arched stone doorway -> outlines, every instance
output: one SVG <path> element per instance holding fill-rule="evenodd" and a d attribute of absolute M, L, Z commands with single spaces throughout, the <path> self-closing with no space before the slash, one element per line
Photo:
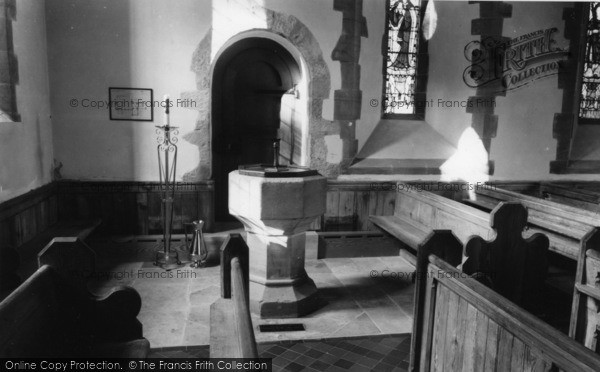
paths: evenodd
<path fill-rule="evenodd" d="M 228 194 L 228 174 L 243 164 L 269 163 L 273 161 L 273 141 L 277 138 L 282 138 L 282 160 L 288 162 L 292 160 L 296 140 L 292 134 L 303 130 L 291 117 L 284 121 L 285 111 L 294 110 L 301 104 L 296 104 L 297 88 L 302 79 L 301 67 L 290 53 L 280 44 L 269 38 L 249 37 L 236 42 L 225 49 L 215 62 L 211 90 L 213 178 L 215 182 L 215 207 L 216 219 L 222 221 L 230 219 L 227 202 Z"/>
<path fill-rule="evenodd" d="M 214 37 L 212 27 L 202 38 L 192 56 L 191 68 L 195 75 L 196 90 L 181 93 L 181 99 L 188 99 L 198 104 L 187 107 L 198 112 L 195 130 L 183 135 L 182 139 L 198 147 L 198 165 L 183 176 L 183 181 L 206 185 L 202 204 L 213 222 L 215 214 L 215 193 L 213 168 L 213 140 L 212 85 L 214 68 L 221 55 L 231 46 L 239 41 L 254 37 L 271 39 L 285 47 L 301 66 L 303 82 L 300 87 L 300 99 L 306 108 L 297 112 L 302 114 L 303 132 L 294 139 L 300 142 L 292 155 L 294 163 L 317 169 L 323 175 L 331 177 L 339 173 L 340 164 L 327 162 L 327 150 L 324 135 L 340 135 L 340 128 L 322 117 L 323 101 L 330 96 L 330 78 L 329 69 L 324 59 L 318 42 L 307 26 L 293 16 L 264 8 L 267 23 L 265 28 L 256 28 L 233 32 L 231 36 L 225 37 L 220 34 L 218 38 Z"/>

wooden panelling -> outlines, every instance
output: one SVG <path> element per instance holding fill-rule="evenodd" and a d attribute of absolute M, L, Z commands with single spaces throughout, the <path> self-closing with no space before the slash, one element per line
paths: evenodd
<path fill-rule="evenodd" d="M 569 335 L 589 348 L 600 353 L 600 345 L 598 342 L 598 330 L 600 326 L 599 306 L 600 302 L 600 234 L 589 234 L 586 238 L 586 243 L 579 252 L 577 268 L 575 278 L 575 287 L 572 306 Z"/>
<path fill-rule="evenodd" d="M 145 182 L 96 182 L 60 181 L 0 204 L 0 243 L 19 245 L 56 223 L 59 218 L 71 220 L 77 218 L 91 219 L 102 218 L 104 232 L 114 234 L 156 234 L 162 232 L 161 215 L 161 196 L 157 183 Z M 311 228 L 324 231 L 375 231 L 379 230 L 368 220 L 370 215 L 388 216 L 394 214 L 394 209 L 398 208 L 396 200 L 397 191 L 395 182 L 336 181 L 328 180 L 326 213 Z M 214 184 L 211 180 L 199 183 L 179 183 L 176 187 L 174 228 L 180 233 L 184 224 L 194 219 L 205 219 L 207 232 L 213 228 L 214 218 Z M 461 193 L 456 184 L 426 182 L 411 184 L 416 187 L 455 200 Z M 534 195 L 539 195 L 540 182 L 519 181 L 515 182 L 494 182 L 499 187 Z M 425 204 L 418 202 L 412 218 L 430 222 L 435 212 Z M 598 187 L 598 183 L 582 182 L 575 185 L 588 189 Z M 575 188 L 573 183 L 559 183 L 571 187 Z M 477 234 L 485 236 L 482 230 Z M 487 221 L 483 227 L 487 228 Z"/>
<path fill-rule="evenodd" d="M 44 231 L 57 222 L 57 206 L 55 193 L 56 189 L 56 184 L 49 184 L 0 204 L 0 245 L 9 245 L 15 248 L 30 240 L 38 234 Z"/>
<path fill-rule="evenodd" d="M 398 185 L 394 182 L 383 182 L 345 181 L 329 180 L 327 184 L 327 204 L 325 214 L 322 219 L 321 230 L 326 231 L 374 231 L 378 229 L 369 221 L 369 216 L 388 216 L 394 214 L 394 209 L 400 208 L 399 203 L 410 203 L 410 200 L 396 200 L 396 195 L 407 190 L 398 190 Z M 435 182 L 409 183 L 412 192 L 419 193 L 426 191 L 449 199 L 460 200 L 465 195 L 466 189 L 459 187 L 466 185 Z M 503 181 L 492 183 L 492 188 L 501 188 L 529 195 L 540 196 L 540 182 L 528 181 Z M 425 204 L 414 201 L 416 208 L 402 207 L 408 210 L 412 210 L 412 218 L 422 222 L 432 221 L 434 211 Z M 599 183 L 580 183 L 589 189 Z M 480 230 L 477 234 L 484 236 Z M 483 228 L 488 228 L 486 223 Z"/>
<path fill-rule="evenodd" d="M 99 230 L 104 233 L 113 234 L 132 234 L 139 235 L 156 234 L 162 232 L 162 205 L 161 201 L 162 195 L 158 184 L 147 182 L 88 182 L 62 181 L 57 183 L 57 194 L 59 206 L 59 215 L 60 219 L 99 218 L 103 219 L 103 224 Z M 214 223 L 213 200 L 214 183 L 210 181 L 199 183 L 177 183 L 175 189 L 173 230 L 177 233 L 183 232 L 184 224 L 200 219 L 205 221 L 206 231 L 212 231 Z"/>
<path fill-rule="evenodd" d="M 427 299 L 415 307 L 415 324 L 422 324 L 422 337 L 415 332 L 412 337 L 410 370 L 417 371 L 551 371 L 555 370 L 574 371 L 600 371 L 600 356 L 576 342 L 475 280 L 467 276 L 429 251 L 424 250 L 419 252 L 417 271 L 428 273 L 426 280 L 417 280 L 417 293 Z"/>
<path fill-rule="evenodd" d="M 369 215 L 393 215 L 395 200 L 395 191 L 389 187 L 392 183 L 379 182 L 375 183 L 364 182 L 340 181 L 328 180 L 326 203 L 326 211 L 322 221 L 321 229 L 324 231 L 375 231 L 377 230 L 369 220 Z"/>

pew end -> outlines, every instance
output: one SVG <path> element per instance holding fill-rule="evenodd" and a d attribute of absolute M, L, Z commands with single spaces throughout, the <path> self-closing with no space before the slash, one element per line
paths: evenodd
<path fill-rule="evenodd" d="M 249 251 L 248 247 L 240 234 L 230 234 L 221 246 L 221 298 L 212 304 L 210 308 L 210 358 L 258 358 L 258 354 L 249 307 Z"/>
<path fill-rule="evenodd" d="M 121 300 L 109 306 L 68 283 L 49 265 L 44 265 L 4 300 L 0 305 L 0 357 L 145 357 L 149 350 L 149 342 L 142 337 L 141 323 L 132 314 L 132 310 L 139 302 L 132 304 L 121 299 L 131 296 L 118 296 Z M 111 297 L 121 291 L 115 290 Z M 139 306 L 134 313 L 139 312 Z"/>
<path fill-rule="evenodd" d="M 45 265 L 52 266 L 57 273 L 63 278 L 75 286 L 82 289 L 86 289 L 88 278 L 95 272 L 96 258 L 96 254 L 91 248 L 78 237 L 55 237 L 37 254 L 38 267 Z"/>
<path fill-rule="evenodd" d="M 418 258 L 419 265 L 416 269 L 427 273 L 424 279 L 417 281 L 416 291 L 423 300 L 415 304 L 415 324 L 419 324 L 420 332 L 414 332 L 411 340 L 410 371 L 428 371 L 446 368 L 453 371 L 470 370 L 552 371 L 558 368 L 565 371 L 600 371 L 600 356 L 543 322 L 505 298 L 460 271 L 434 254 L 421 251 Z"/>
<path fill-rule="evenodd" d="M 40 268 L 14 291 L 0 303 L 0 356 L 5 357 L 128 357 L 143 358 L 147 356 L 150 346 L 148 341 L 143 338 L 142 325 L 137 318 L 141 307 L 141 297 L 135 289 L 128 287 L 116 287 L 104 296 L 97 296 L 87 291 L 86 280 L 94 271 L 95 256 L 93 251 L 77 237 L 54 238 L 38 255 Z"/>
<path fill-rule="evenodd" d="M 19 267 L 20 259 L 18 252 L 10 245 L 0 246 L 0 301 L 8 295 L 22 283 L 21 276 L 18 274 L 17 269 Z"/>
<path fill-rule="evenodd" d="M 539 304 L 542 302 L 540 297 L 545 284 L 548 270 L 548 260 L 549 238 L 543 234 L 537 233 L 527 238 L 523 238 L 523 233 L 526 229 L 528 216 L 528 211 L 523 205 L 517 202 L 502 202 L 493 209 L 490 215 L 490 227 L 495 231 L 495 237 L 489 241 L 477 236 L 471 236 L 465 244 L 465 261 L 462 266 L 462 271 L 467 275 L 477 277 L 479 281 L 484 283 L 493 290 L 528 310 L 540 315 L 544 313 L 544 308 Z"/>
<path fill-rule="evenodd" d="M 584 238 L 585 243 L 582 247 L 578 260 L 575 278 L 575 283 L 569 331 L 569 336 L 582 343 L 587 347 L 600 354 L 600 342 L 598 342 L 600 323 L 600 229 L 596 228 Z"/>

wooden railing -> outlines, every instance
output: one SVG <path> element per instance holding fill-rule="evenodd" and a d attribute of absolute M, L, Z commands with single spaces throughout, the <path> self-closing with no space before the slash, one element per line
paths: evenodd
<path fill-rule="evenodd" d="M 210 314 L 210 357 L 215 358 L 258 358 L 258 354 L 249 307 L 249 274 L 248 247 L 240 234 L 230 234 L 221 247 L 221 298 L 211 305 Z"/>

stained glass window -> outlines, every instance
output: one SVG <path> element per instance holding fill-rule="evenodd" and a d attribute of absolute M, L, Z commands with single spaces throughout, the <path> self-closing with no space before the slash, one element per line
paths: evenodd
<path fill-rule="evenodd" d="M 416 85 L 418 56 L 421 0 L 389 0 L 386 19 L 387 23 L 387 57 L 385 63 L 384 95 L 383 99 L 384 109 L 384 114 L 415 114 L 415 91 Z"/>
<path fill-rule="evenodd" d="M 585 54 L 583 62 L 583 71 L 579 112 L 580 119 L 600 119 L 600 2 L 592 2 L 590 3 L 586 34 Z"/>

